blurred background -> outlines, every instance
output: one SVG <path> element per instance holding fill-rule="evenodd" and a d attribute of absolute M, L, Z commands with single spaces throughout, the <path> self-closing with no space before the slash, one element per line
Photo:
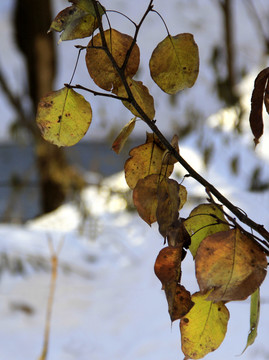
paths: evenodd
<path fill-rule="evenodd" d="M 51 22 L 58 12 L 71 4 L 65 0 L 0 0 L 0 7 L 0 248 L 0 359 L 16 360 L 37 359 L 43 345 L 47 303 L 50 292 L 51 257 L 55 253 L 59 257 L 56 293 L 54 297 L 48 360 L 101 360 L 106 359 L 145 360 L 181 359 L 178 324 L 171 326 L 161 285 L 153 272 L 154 261 L 164 243 L 156 226 L 148 227 L 133 210 L 131 191 L 126 186 L 122 171 L 130 148 L 145 141 L 146 125 L 137 120 L 135 129 L 120 156 L 111 151 L 113 141 L 123 126 L 132 118 L 132 114 L 118 101 L 81 92 L 91 104 L 93 111 L 92 123 L 84 139 L 71 148 L 58 148 L 43 141 L 35 123 L 36 108 L 40 98 L 48 92 L 62 88 L 71 79 L 78 53 L 74 45 L 87 45 L 88 39 L 62 42 L 58 45 L 59 34 L 46 34 Z M 192 33 L 200 51 L 200 70 L 196 85 L 173 96 L 163 93 L 150 78 L 148 64 L 152 51 L 167 35 L 165 27 L 156 12 L 149 14 L 138 36 L 141 58 L 140 68 L 135 78 L 144 82 L 155 100 L 157 126 L 170 140 L 175 133 L 179 136 L 180 153 L 192 166 L 255 221 L 269 228 L 269 122 L 264 111 L 265 133 L 255 151 L 248 121 L 251 95 L 255 78 L 262 69 L 268 66 L 269 40 L 269 5 L 267 0 L 154 0 L 154 9 L 161 13 L 172 35 L 185 32 Z M 244 350 L 249 329 L 249 301 L 228 303 L 231 315 L 227 336 L 218 352 L 209 355 L 207 359 L 225 360 L 234 358 Z M 261 288 L 262 312 L 258 337 L 254 345 L 241 356 L 242 360 L 263 360 L 269 358 L 268 336 L 269 322 L 269 290 L 267 278 Z M 177 164 L 174 174 L 188 189 L 188 201 L 181 211 L 181 217 L 187 217 L 192 208 L 205 200 L 204 188 L 190 178 L 184 178 L 186 171 Z M 138 23 L 148 5 L 147 0 L 102 0 L 106 10 L 114 9 L 124 13 Z M 190 292 L 197 291 L 192 256 L 187 256 L 183 263 L 183 283 Z M 89 77 L 82 52 L 73 83 L 98 90 Z M 118 13 L 108 12 L 112 27 L 131 35 L 135 32 L 133 24 Z"/>
<path fill-rule="evenodd" d="M 0 159 L 1 172 L 0 187 L 0 222 L 23 222 L 28 219 L 53 210 L 65 201 L 73 197 L 85 184 L 84 171 L 98 172 L 102 176 L 109 175 L 121 170 L 128 153 L 128 147 L 121 156 L 116 156 L 111 150 L 112 141 L 124 124 L 132 117 L 120 103 L 105 98 L 99 98 L 83 93 L 93 108 L 93 122 L 86 137 L 77 145 L 69 149 L 58 148 L 43 141 L 35 124 L 36 107 L 40 98 L 49 91 L 61 88 L 63 84 L 69 81 L 74 68 L 77 54 L 75 44 L 87 44 L 87 39 L 66 42 L 56 45 L 60 34 L 47 34 L 51 21 L 61 9 L 69 5 L 65 0 L 17 0 L 2 0 L 0 6 L 1 47 L 0 60 L 0 106 L 1 110 Z M 137 40 L 141 50 L 141 65 L 137 78 L 143 81 L 155 98 L 157 125 L 170 137 L 176 132 L 181 139 L 194 131 L 201 133 L 201 153 L 207 165 L 214 146 L 210 143 L 204 144 L 202 138 L 205 120 L 223 107 L 236 107 L 238 118 L 232 125 L 236 133 L 242 133 L 243 108 L 240 103 L 240 95 L 238 86 L 244 77 L 266 65 L 269 48 L 269 10 L 266 0 L 251 1 L 208 0 L 200 1 L 173 0 L 165 7 L 160 0 L 155 0 L 155 7 L 163 16 L 172 35 L 181 32 L 192 32 L 200 50 L 200 73 L 197 83 L 193 88 L 171 97 L 161 92 L 149 77 L 148 66 L 150 55 L 157 43 L 166 36 L 166 31 L 159 17 L 152 13 L 146 21 Z M 137 22 L 148 4 L 142 0 L 135 3 L 125 1 L 116 0 L 103 3 L 107 9 L 116 9 L 125 13 Z M 77 83 L 95 89 L 94 85 L 87 73 L 82 54 L 73 84 Z M 110 13 L 111 25 L 120 28 L 122 32 L 133 33 L 133 25 L 120 15 Z M 145 126 L 139 123 L 131 139 L 136 143 L 144 138 Z"/>

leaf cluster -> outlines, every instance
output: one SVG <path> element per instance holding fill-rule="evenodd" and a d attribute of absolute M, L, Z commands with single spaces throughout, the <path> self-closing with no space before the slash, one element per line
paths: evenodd
<path fill-rule="evenodd" d="M 123 128 L 111 147 L 116 153 L 120 152 L 135 126 L 138 117 L 143 120 L 154 132 L 147 134 L 145 143 L 131 149 L 124 167 L 126 181 L 133 193 L 133 201 L 139 215 L 149 226 L 157 221 L 159 231 L 164 240 L 165 245 L 158 254 L 154 267 L 155 274 L 161 282 L 167 301 L 171 321 L 180 320 L 181 346 L 186 359 L 199 359 L 219 347 L 225 336 L 229 319 L 229 312 L 225 303 L 232 301 L 243 300 L 251 295 L 251 329 L 246 346 L 253 343 L 256 336 L 259 314 L 259 288 L 265 277 L 267 264 L 265 249 L 255 238 L 240 227 L 235 220 L 226 215 L 222 207 L 213 200 L 210 191 L 214 191 L 236 214 L 241 213 L 212 186 L 198 174 L 181 158 L 176 134 L 169 144 L 156 126 L 154 100 L 146 86 L 140 81 L 134 78 L 138 71 L 140 60 L 140 51 L 137 42 L 138 33 L 146 16 L 153 11 L 153 0 L 151 0 L 139 24 L 135 24 L 135 32 L 132 36 L 111 28 L 106 9 L 97 0 L 72 0 L 72 5 L 59 13 L 51 24 L 50 30 L 61 32 L 60 40 L 70 40 L 86 37 L 91 37 L 86 47 L 79 47 L 79 55 L 82 50 L 86 50 L 85 60 L 90 79 L 104 92 L 97 92 L 79 85 L 73 86 L 71 82 L 62 89 L 52 92 L 41 99 L 38 107 L 37 122 L 43 137 L 48 141 L 58 146 L 71 146 L 78 142 L 86 133 L 92 121 L 91 105 L 73 89 L 82 89 L 97 95 L 112 97 L 122 102 L 134 116 Z M 153 80 L 161 90 L 169 94 L 173 94 L 193 86 L 196 81 L 199 70 L 199 51 L 192 34 L 184 33 L 173 36 L 168 32 L 167 36 L 153 49 L 149 64 L 149 71 Z M 171 177 L 177 160 L 181 163 L 191 175 L 204 185 L 209 196 L 209 203 L 201 204 L 191 211 L 187 219 L 181 218 L 180 211 L 187 200 L 187 189 Z M 268 108 L 268 68 L 257 77 L 252 98 L 251 126 L 256 144 L 262 133 L 262 107 L 263 101 Z M 199 288 L 198 292 L 191 294 L 181 283 L 181 264 L 188 250 L 195 260 L 195 274 Z M 267 235 L 266 230 L 254 223 L 261 234 Z M 104 18 L 108 19 L 108 28 L 104 29 Z M 253 223 L 246 215 L 247 222 Z"/>

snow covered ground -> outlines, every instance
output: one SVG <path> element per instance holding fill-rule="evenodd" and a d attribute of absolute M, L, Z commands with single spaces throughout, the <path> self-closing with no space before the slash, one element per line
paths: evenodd
<path fill-rule="evenodd" d="M 64 239 L 64 243 L 59 255 L 59 269 L 52 318 L 48 360 L 102 360 L 106 359 L 141 360 L 184 359 L 180 347 L 180 336 L 177 322 L 170 324 L 165 297 L 160 284 L 153 271 L 154 260 L 162 246 L 162 239 L 154 225 L 151 229 L 134 213 L 125 211 L 125 203 L 121 197 L 110 194 L 108 187 L 126 189 L 122 173 L 105 180 L 102 187 L 90 187 L 82 193 L 82 204 L 65 204 L 53 214 L 32 221 L 23 226 L 0 225 L 0 256 L 2 267 L 0 287 L 0 360 L 22 360 L 37 359 L 41 352 L 50 279 L 50 251 L 48 239 L 52 240 L 55 247 Z M 209 118 L 202 131 L 180 142 L 180 153 L 201 173 L 253 219 L 269 228 L 269 191 L 255 194 L 247 191 L 253 169 L 259 165 L 264 179 L 268 179 L 269 159 L 268 151 L 269 127 L 267 123 L 264 137 L 255 154 L 252 149 L 252 137 L 246 129 L 244 136 L 236 137 L 231 131 L 231 125 L 235 110 L 226 109 Z M 153 48 L 160 38 L 156 36 L 161 25 L 157 16 L 145 24 L 150 30 L 139 39 L 141 43 L 145 41 L 141 78 L 152 87 L 152 93 L 157 96 L 157 115 L 162 130 L 185 113 L 188 106 L 200 111 L 202 120 L 220 110 L 221 104 L 212 90 L 212 73 L 208 68 L 211 45 L 217 43 L 221 37 L 220 14 L 214 1 L 206 0 L 202 1 L 170 0 L 171 6 L 166 6 L 163 13 L 173 33 L 190 31 L 194 34 L 201 52 L 201 72 L 197 84 L 178 98 L 178 106 L 167 111 L 168 97 L 161 94 L 146 75 L 145 64 Z M 238 66 L 246 66 L 248 71 L 254 69 L 252 75 L 240 87 L 242 102 L 248 109 L 253 79 L 261 65 L 261 47 L 252 23 L 248 19 L 242 0 L 237 0 L 236 5 L 239 51 Z M 231 315 L 226 338 L 219 349 L 206 358 L 220 360 L 235 359 L 244 349 L 249 329 L 249 301 L 227 304 Z M 9 19 L 11 1 L 6 0 L 1 3 L 2 10 L 0 16 L 1 40 L 5 54 L 10 60 L 11 67 L 3 60 L 4 53 L 0 53 L 0 64 L 4 66 L 13 86 L 20 92 L 23 86 L 22 62 L 13 55 L 13 44 L 8 42 L 11 30 Z M 240 358 L 244 360 L 263 360 L 269 358 L 268 332 L 269 328 L 269 285 L 267 277 L 261 288 L 262 307 L 257 341 Z M 105 111 L 103 99 L 94 99 L 94 111 L 100 122 L 96 121 L 87 137 L 96 136 L 109 116 L 114 118 L 109 122 L 121 126 L 130 116 L 120 104 L 106 102 Z M 65 43 L 58 47 L 61 59 L 56 87 L 61 87 L 71 76 L 75 55 L 72 44 Z M 146 1 L 129 2 L 121 0 L 103 1 L 105 7 L 116 8 L 138 18 Z M 197 290 L 192 259 L 189 255 L 183 263 L 183 284 L 192 292 Z M 213 144 L 215 150 L 208 169 L 203 166 L 198 139 L 207 144 Z M 0 98 L 3 121 L 1 129 L 2 139 L 6 136 L 8 123 L 13 116 L 4 99 Z M 204 197 L 204 190 L 192 180 L 186 178 L 184 183 L 190 195 L 190 200 L 195 196 Z M 236 154 L 239 160 L 238 174 L 232 174 L 229 163 Z M 77 74 L 75 81 L 88 87 L 83 71 Z M 195 204 L 193 201 L 182 209 L 182 216 L 186 216 Z M 60 0 L 55 3 L 55 12 L 66 6 L 66 2 Z M 156 9 L 163 9 L 162 0 L 155 0 Z M 122 22 L 123 31 L 129 31 L 129 24 Z M 146 131 L 143 125 L 138 125 L 137 133 Z M 222 133 L 218 129 L 221 117 L 223 121 Z M 260 0 L 258 5 L 265 7 L 266 2 Z M 243 128 L 247 129 L 247 116 Z M 178 172 L 185 174 L 179 166 Z M 164 125 L 161 119 L 167 119 Z"/>

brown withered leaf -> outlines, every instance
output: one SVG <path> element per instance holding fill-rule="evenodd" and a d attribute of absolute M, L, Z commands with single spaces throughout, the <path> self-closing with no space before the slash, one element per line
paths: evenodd
<path fill-rule="evenodd" d="M 136 121 L 136 117 L 134 117 L 124 126 L 117 137 L 114 141 L 112 146 L 112 150 L 118 154 L 120 153 L 122 149 L 128 138 L 132 132 L 135 126 Z"/>
<path fill-rule="evenodd" d="M 267 112 L 269 115 L 269 81 L 267 81 L 267 84 L 265 89 L 264 98 L 264 104 Z"/>
<path fill-rule="evenodd" d="M 102 48 L 102 40 L 99 32 L 88 44 L 86 55 L 86 64 L 90 75 L 94 82 L 102 89 L 115 92 L 122 83 L 121 79 L 105 51 Z M 133 39 L 131 36 L 121 33 L 114 29 L 109 29 L 104 32 L 107 45 L 118 66 L 121 67 L 123 64 L 128 51 L 132 43 Z M 130 55 L 125 71 L 125 76 L 133 77 L 136 73 L 138 69 L 140 60 L 140 52 L 136 43 Z"/>
<path fill-rule="evenodd" d="M 168 309 L 170 317 L 172 322 L 176 320 L 180 319 L 188 313 L 192 307 L 193 307 L 194 303 L 191 299 L 191 295 L 189 291 L 187 291 L 183 285 L 177 284 L 176 286 L 176 290 L 175 295 L 173 301 L 169 298 L 169 287 L 167 290 L 165 286 L 165 290 L 166 296 L 168 303 Z"/>
<path fill-rule="evenodd" d="M 186 248 L 188 248 L 191 242 L 191 239 L 189 234 L 185 228 L 183 221 L 179 219 L 171 225 L 169 229 L 167 236 L 168 245 L 171 246 L 178 246 L 180 245 Z"/>
<path fill-rule="evenodd" d="M 219 232 L 205 238 L 201 243 L 199 247 L 195 258 L 196 276 L 201 292 L 205 293 L 213 289 L 207 299 L 215 302 L 222 301 L 227 301 L 244 300 L 256 290 L 262 283 L 266 275 L 267 260 L 264 253 L 254 240 L 244 234 L 237 228 L 232 230 Z"/>
<path fill-rule="evenodd" d="M 134 189 L 139 179 L 141 179 L 147 176 L 152 174 L 159 175 L 159 182 L 165 177 L 170 176 L 173 170 L 173 165 L 163 165 L 162 162 L 163 153 L 165 150 L 161 147 L 159 143 L 152 134 L 147 134 L 146 143 L 136 147 L 131 150 L 129 154 L 130 158 L 126 161 L 124 166 L 126 182 L 131 189 Z"/>
<path fill-rule="evenodd" d="M 144 178 L 139 180 L 138 181 L 133 191 L 133 202 L 137 210 L 139 215 L 144 221 L 150 225 L 156 221 L 156 217 L 157 201 L 157 191 L 159 180 L 159 175 L 149 175 Z"/>
<path fill-rule="evenodd" d="M 269 67 L 261 71 L 257 76 L 254 83 L 254 88 L 252 93 L 251 102 L 251 110 L 249 120 L 251 129 L 254 136 L 254 140 L 255 146 L 259 143 L 259 140 L 263 133 L 264 124 L 263 123 L 263 101 L 267 107 L 268 102 L 268 94 L 265 93 L 268 89 Z M 268 113 L 268 107 L 267 110 Z"/>
<path fill-rule="evenodd" d="M 179 189 L 180 185 L 175 180 L 164 178 L 160 183 L 157 190 L 158 202 L 156 213 L 156 216 L 159 227 L 159 231 L 164 238 L 166 238 L 170 227 L 177 221 L 179 214 L 180 200 L 179 193 Z"/>
<path fill-rule="evenodd" d="M 156 275 L 161 282 L 163 287 L 169 283 L 176 283 L 176 284 L 180 282 L 181 272 L 181 262 L 182 246 L 167 246 L 160 251 L 156 259 L 154 267 L 154 271 Z"/>
<path fill-rule="evenodd" d="M 162 249 L 159 253 L 156 259 L 154 269 L 156 275 L 162 283 L 162 288 L 165 292 L 168 305 L 168 310 L 171 320 L 174 321 L 178 319 L 187 314 L 193 305 L 190 294 L 184 287 L 180 285 L 181 271 L 182 244 L 178 246 L 169 246 Z"/>

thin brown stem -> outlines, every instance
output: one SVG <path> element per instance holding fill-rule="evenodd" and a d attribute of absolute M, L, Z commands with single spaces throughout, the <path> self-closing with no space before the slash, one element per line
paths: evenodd
<path fill-rule="evenodd" d="M 122 97 L 108 93 L 98 92 L 78 84 L 74 85 L 66 84 L 63 85 L 70 89 L 80 89 L 91 93 L 95 96 L 100 96 L 107 97 L 123 101 L 128 101 L 129 103 L 129 98 L 123 97 Z"/>
<path fill-rule="evenodd" d="M 177 160 L 182 165 L 192 178 L 193 178 L 207 189 L 212 194 L 233 214 L 243 223 L 247 225 L 261 235 L 269 245 L 269 232 L 265 229 L 263 225 L 257 223 L 250 218 L 236 206 L 232 203 L 210 183 L 191 167 L 191 165 L 179 154 L 162 133 L 156 125 L 154 120 L 151 120 L 139 105 L 135 99 L 128 84 L 124 71 L 124 67 L 119 67 L 108 47 L 106 42 L 103 28 L 101 18 L 96 1 L 93 1 L 95 9 L 102 41 L 102 45 L 114 68 L 116 69 L 127 92 L 128 100 L 134 108 L 140 115 L 141 119 L 145 122 L 166 148 Z M 136 40 L 140 27 L 148 14 L 152 9 L 153 5 L 153 0 L 151 0 L 147 9 L 136 29 L 135 38 L 133 42 L 133 47 Z M 126 56 L 125 62 L 127 63 L 132 49 L 130 48 Z"/>

